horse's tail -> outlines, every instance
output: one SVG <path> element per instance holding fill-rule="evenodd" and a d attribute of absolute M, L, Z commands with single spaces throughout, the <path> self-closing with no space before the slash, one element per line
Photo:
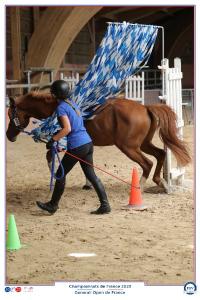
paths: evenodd
<path fill-rule="evenodd" d="M 177 117 L 175 113 L 172 109 L 172 108 L 167 105 L 163 104 L 157 104 L 153 105 L 145 105 L 148 111 L 153 114 L 153 116 L 157 118 L 158 123 L 158 127 L 160 127 L 159 134 L 160 137 L 163 142 L 172 152 L 174 154 L 177 161 L 180 166 L 184 166 L 191 162 L 191 158 L 189 154 L 186 146 L 183 140 L 179 139 L 178 134 L 178 129 L 176 125 Z"/>

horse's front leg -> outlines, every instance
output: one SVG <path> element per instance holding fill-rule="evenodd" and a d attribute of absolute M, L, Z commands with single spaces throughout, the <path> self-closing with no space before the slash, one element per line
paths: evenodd
<path fill-rule="evenodd" d="M 48 150 L 46 154 L 46 158 L 47 162 L 50 172 L 51 172 L 52 166 L 52 155 L 51 150 Z M 86 182 L 84 186 L 83 185 L 82 189 L 87 190 L 88 190 L 92 189 L 92 185 L 88 179 L 86 177 Z"/>
<path fill-rule="evenodd" d="M 52 166 L 52 157 L 51 150 L 48 150 L 46 154 L 46 158 L 47 162 L 50 172 L 51 172 Z"/>

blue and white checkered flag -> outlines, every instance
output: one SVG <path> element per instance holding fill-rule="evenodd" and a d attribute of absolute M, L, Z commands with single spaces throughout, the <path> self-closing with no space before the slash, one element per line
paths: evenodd
<path fill-rule="evenodd" d="M 155 43 L 158 31 L 158 27 L 153 25 L 133 24 L 124 22 L 122 23 L 110 23 L 106 33 L 87 71 L 82 79 L 80 80 L 72 91 L 70 97 L 80 108 L 83 118 L 86 119 L 93 114 L 97 106 L 102 105 L 108 98 L 115 97 L 120 91 L 126 79 L 140 70 L 143 66 L 147 64 Z M 43 140 L 46 136 L 47 141 L 58 129 L 57 120 L 55 115 L 54 115 L 43 122 L 38 129 L 34 129 L 33 134 L 35 138 L 42 135 Z M 66 140 L 62 141 L 62 147 Z"/>
<path fill-rule="evenodd" d="M 158 27 L 151 25 L 132 24 L 124 22 L 117 24 L 113 23 L 109 24 L 107 31 L 84 77 L 77 84 L 71 94 L 72 100 L 78 104 L 84 118 L 92 114 L 96 106 L 105 102 L 107 98 L 114 97 L 119 93 L 126 78 L 132 75 L 141 69 L 147 63 L 155 43 L 156 37 L 157 37 Z"/>

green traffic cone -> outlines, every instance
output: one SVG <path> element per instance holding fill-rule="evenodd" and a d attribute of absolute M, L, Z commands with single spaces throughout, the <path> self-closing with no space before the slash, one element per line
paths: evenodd
<path fill-rule="evenodd" d="M 8 229 L 8 233 L 6 245 L 6 249 L 9 250 L 17 250 L 21 248 L 21 245 L 18 233 L 17 228 L 15 221 L 15 218 L 13 214 L 12 213 L 9 217 Z"/>

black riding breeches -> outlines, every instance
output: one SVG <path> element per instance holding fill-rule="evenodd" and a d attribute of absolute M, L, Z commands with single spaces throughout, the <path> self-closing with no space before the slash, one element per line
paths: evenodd
<path fill-rule="evenodd" d="M 101 203 L 106 200 L 107 200 L 107 196 L 103 185 L 100 180 L 96 175 L 94 171 L 93 164 L 93 146 L 92 142 L 87 144 L 86 144 L 76 148 L 69 150 L 68 152 L 76 156 L 89 163 L 89 164 L 86 163 L 78 160 L 77 158 L 73 157 L 66 153 L 63 158 L 61 162 L 63 166 L 64 170 L 64 177 L 56 181 L 54 189 L 52 196 L 51 203 L 54 205 L 58 205 L 60 199 L 64 191 L 66 179 L 66 176 L 78 161 L 80 161 L 79 162 L 84 173 L 87 179 L 90 181 L 94 188 L 98 196 L 99 200 Z M 60 165 L 57 171 L 56 176 L 56 177 L 60 177 L 62 173 Z"/>

